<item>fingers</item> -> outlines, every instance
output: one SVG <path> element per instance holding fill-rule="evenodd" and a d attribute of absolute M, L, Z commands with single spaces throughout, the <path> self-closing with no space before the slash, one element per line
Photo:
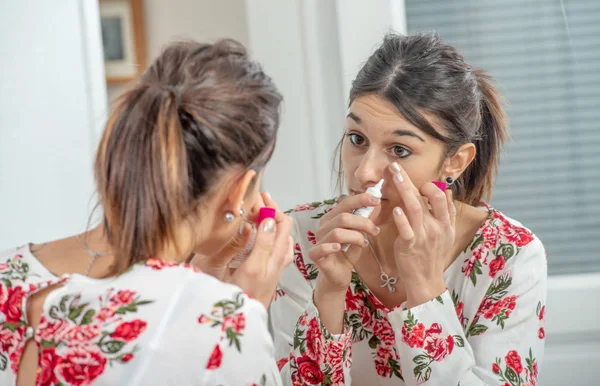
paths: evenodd
<path fill-rule="evenodd" d="M 410 224 L 408 219 L 400 208 L 396 207 L 393 211 L 394 216 L 393 217 L 399 234 L 399 238 L 404 241 L 408 248 L 412 247 L 414 243 L 415 239 L 415 234 L 413 229 Z"/>
<path fill-rule="evenodd" d="M 349 244 L 358 246 L 362 248 L 368 245 L 368 241 L 363 235 L 363 234 L 357 231 L 339 228 L 336 228 L 332 230 L 319 240 L 319 244 L 328 243 L 337 243 L 343 245 Z"/>
<path fill-rule="evenodd" d="M 322 243 L 315 246 L 309 250 L 308 255 L 311 261 L 317 262 L 321 259 L 340 251 L 341 247 L 340 243 L 333 242 L 335 243 Z"/>
<path fill-rule="evenodd" d="M 366 206 L 370 207 L 374 207 L 378 206 L 381 202 L 381 200 L 367 193 L 357 195 L 345 197 L 344 199 L 338 200 L 338 204 L 334 206 L 332 210 L 321 217 L 321 222 L 322 224 L 332 219 L 342 213 L 351 213 L 355 210 L 362 207 Z"/>
<path fill-rule="evenodd" d="M 267 263 L 274 249 L 276 240 L 278 236 L 276 230 L 277 226 L 274 219 L 268 218 L 261 223 L 258 227 L 256 238 L 253 248 L 247 259 L 243 264 L 249 274 L 259 277 L 261 272 L 264 272 Z"/>
<path fill-rule="evenodd" d="M 450 218 L 449 213 L 448 200 L 446 196 L 434 183 L 428 182 L 423 185 L 420 190 L 421 194 L 426 197 L 428 201 L 431 206 L 431 212 L 436 219 L 441 222 L 445 224 L 450 224 Z"/>
<path fill-rule="evenodd" d="M 453 229 L 455 229 L 457 212 L 454 203 L 452 190 L 449 189 L 445 192 L 446 196 L 448 209 L 450 221 L 450 224 Z"/>
<path fill-rule="evenodd" d="M 317 232 L 317 238 L 328 233 L 334 229 L 339 228 L 353 230 L 370 234 L 371 235 L 376 236 L 380 233 L 380 229 L 375 225 L 371 219 L 364 218 L 350 213 L 342 213 L 322 225 Z"/>
<path fill-rule="evenodd" d="M 393 182 L 399 193 L 404 204 L 405 210 L 404 214 L 407 218 L 413 230 L 420 229 L 423 227 L 423 219 L 424 211 L 427 210 L 420 199 L 419 193 L 405 171 L 395 162 L 390 165 L 389 169 L 393 174 Z"/>

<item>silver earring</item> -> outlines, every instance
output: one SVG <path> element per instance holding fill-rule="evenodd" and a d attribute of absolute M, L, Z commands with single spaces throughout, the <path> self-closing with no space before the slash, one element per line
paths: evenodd
<path fill-rule="evenodd" d="M 225 222 L 230 223 L 234 221 L 235 220 L 235 216 L 231 211 L 227 211 L 224 216 L 225 220 Z"/>
<path fill-rule="evenodd" d="M 446 178 L 445 181 L 446 182 L 448 186 L 450 186 L 456 181 L 451 177 L 450 176 Z"/>

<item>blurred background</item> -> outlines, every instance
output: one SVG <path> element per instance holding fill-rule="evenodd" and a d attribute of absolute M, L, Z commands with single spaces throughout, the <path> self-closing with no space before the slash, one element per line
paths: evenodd
<path fill-rule="evenodd" d="M 547 350 L 541 373 L 540 385 L 597 385 L 600 374 L 600 254 L 600 104 L 600 0 L 303 0 L 107 0 L 15 1 L 1 0 L 0 9 L 0 249 L 66 236 L 84 230 L 95 203 L 92 170 L 93 154 L 111 103 L 168 41 L 189 38 L 208 42 L 224 37 L 238 39 L 261 62 L 285 95 L 285 103 L 277 150 L 265 174 L 264 187 L 285 207 L 335 196 L 332 174 L 333 150 L 342 133 L 350 82 L 386 32 L 437 31 L 444 39 L 460 48 L 471 64 L 488 70 L 498 80 L 500 88 L 508 100 L 512 137 L 502 161 L 493 205 L 531 228 L 546 244 L 550 275 L 547 320 Z"/>

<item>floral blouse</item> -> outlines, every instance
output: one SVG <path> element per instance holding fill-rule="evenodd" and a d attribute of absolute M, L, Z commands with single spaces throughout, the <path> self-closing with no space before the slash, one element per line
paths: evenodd
<path fill-rule="evenodd" d="M 316 243 L 315 236 L 319 218 L 330 209 L 335 200 L 298 206 L 291 214 L 295 222 L 295 265 L 290 265 L 281 278 L 278 293 L 270 308 L 270 320 L 274 335 L 276 354 L 284 385 L 351 385 L 404 385 L 498 385 L 505 386 L 536 385 L 543 355 L 545 334 L 544 323 L 547 272 L 546 257 L 542 244 L 530 231 L 490 207 L 487 219 L 478 231 L 472 242 L 444 273 L 447 292 L 424 304 L 408 309 L 403 305 L 390 310 L 384 306 L 354 272 L 346 296 L 345 328 L 343 334 L 331 335 L 321 322 L 311 296 L 319 270 L 308 258 L 308 250 Z"/>
<path fill-rule="evenodd" d="M 32 254 L 28 245 L 0 253 L 0 385 L 15 385 L 20 360 L 26 341 L 33 339 L 39 351 L 36 386 L 71 385 L 276 385 L 281 383 L 273 355 L 273 343 L 268 331 L 266 310 L 262 304 L 244 294 L 239 287 L 223 283 L 190 267 L 152 258 L 136 265 L 120 276 L 104 279 L 93 279 L 77 274 L 58 277 L 50 273 Z M 39 326 L 34 330 L 27 322 L 26 303 L 29 296 L 46 287 L 60 283 L 45 299 Z"/>

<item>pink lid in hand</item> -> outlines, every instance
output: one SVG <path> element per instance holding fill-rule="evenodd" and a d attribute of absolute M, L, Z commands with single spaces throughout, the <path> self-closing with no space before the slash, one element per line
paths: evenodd
<path fill-rule="evenodd" d="M 257 224 L 260 224 L 264 219 L 268 218 L 272 218 L 274 219 L 276 214 L 276 210 L 273 208 L 268 207 L 264 207 L 259 210 L 259 212 L 257 222 Z"/>
<path fill-rule="evenodd" d="M 447 184 L 444 182 L 436 181 L 432 181 L 432 183 L 436 185 L 439 189 L 445 192 L 447 188 Z"/>

